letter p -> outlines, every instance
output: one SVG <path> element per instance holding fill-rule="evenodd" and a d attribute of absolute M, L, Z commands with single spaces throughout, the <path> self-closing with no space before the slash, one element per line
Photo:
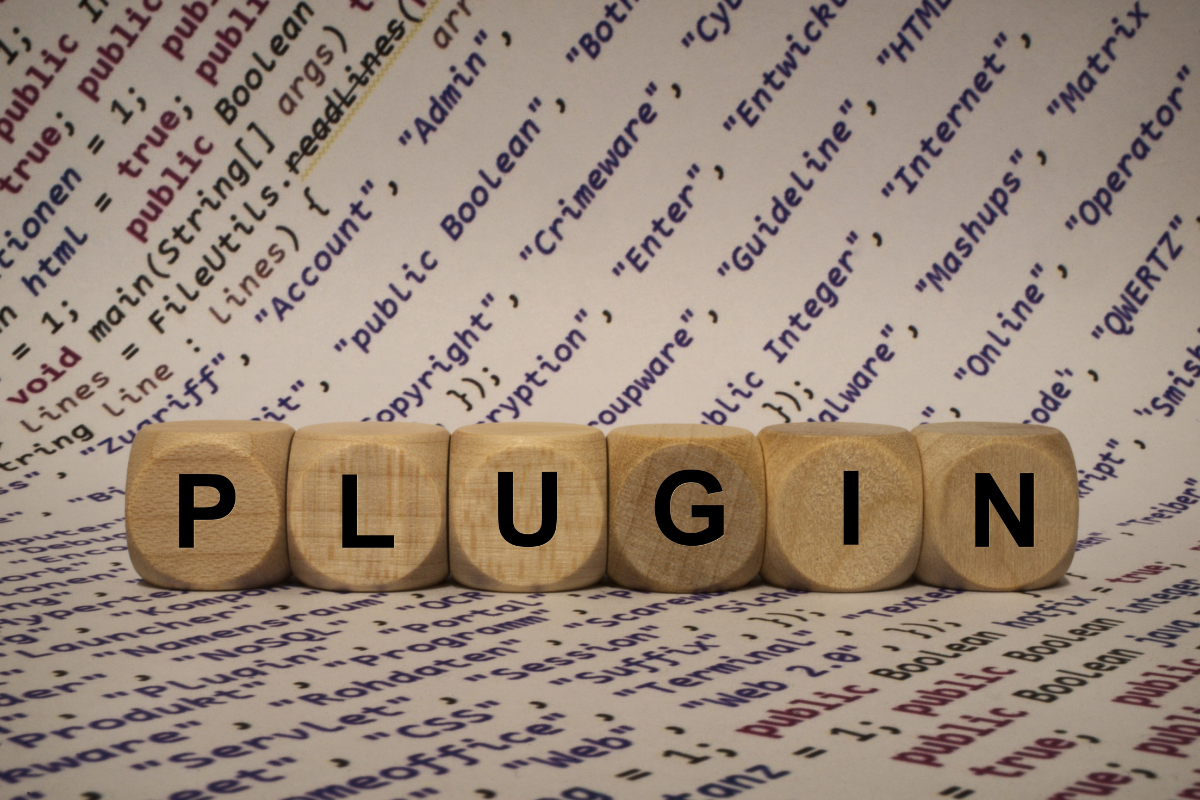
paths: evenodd
<path fill-rule="evenodd" d="M 234 508 L 236 496 L 235 488 L 229 479 L 219 474 L 179 474 L 179 548 L 194 548 L 194 523 L 198 520 L 217 520 L 226 517 Z M 205 486 L 217 490 L 219 496 L 216 504 L 208 507 L 195 507 L 194 489 L 198 486 Z"/>

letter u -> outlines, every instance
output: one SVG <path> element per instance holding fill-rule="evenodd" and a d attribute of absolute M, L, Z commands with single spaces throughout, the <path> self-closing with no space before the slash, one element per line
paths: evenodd
<path fill-rule="evenodd" d="M 329 252 L 331 256 L 338 256 L 344 251 L 345 245 L 339 234 L 334 234 L 333 242 L 326 242 L 326 250 Z M 335 249 L 334 242 L 336 242 L 336 247 Z"/>
<path fill-rule="evenodd" d="M 35 163 L 39 164 L 43 163 L 49 154 L 49 149 L 40 141 L 35 143 L 34 147 L 26 152 L 26 156 Z"/>
<path fill-rule="evenodd" d="M 499 472 L 497 509 L 500 532 L 506 542 L 517 547 L 537 547 L 547 543 L 554 537 L 557 525 L 557 472 L 542 472 L 542 511 L 540 528 L 533 534 L 523 534 L 516 529 L 514 522 L 514 474 L 510 472 Z"/>
<path fill-rule="evenodd" d="M 186 39 L 190 39 L 196 31 L 198 27 L 195 22 L 185 16 L 181 21 L 181 23 L 174 26 L 175 33 Z"/>
<path fill-rule="evenodd" d="M 209 59 L 217 64 L 225 64 L 232 52 L 223 44 L 218 42 L 215 49 L 209 51 L 208 55 Z"/>

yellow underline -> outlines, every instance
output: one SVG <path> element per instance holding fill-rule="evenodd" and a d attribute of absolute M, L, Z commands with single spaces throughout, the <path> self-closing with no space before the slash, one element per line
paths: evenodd
<path fill-rule="evenodd" d="M 345 118 L 341 125 L 328 139 L 312 160 L 300 178 L 305 181 L 332 145 L 346 128 L 357 112 L 366 102 L 369 97 L 407 46 L 415 37 L 417 32 L 441 0 L 435 0 L 428 7 L 420 22 L 416 23 L 409 35 L 398 47 L 396 51 L 376 74 L 372 80 L 363 91 L 360 101 L 348 110 Z"/>

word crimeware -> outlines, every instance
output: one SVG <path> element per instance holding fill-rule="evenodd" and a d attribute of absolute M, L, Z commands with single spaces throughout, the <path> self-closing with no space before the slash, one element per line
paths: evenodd
<path fill-rule="evenodd" d="M 208 590 L 248 589 L 282 581 L 292 574 L 311 587 L 347 591 L 398 591 L 438 584 L 448 574 L 470 588 L 516 592 L 567 591 L 608 578 L 626 588 L 664 592 L 725 591 L 744 585 L 758 575 L 775 586 L 821 592 L 865 592 L 895 587 L 912 577 L 939 587 L 991 591 L 1016 591 L 1051 586 L 1067 573 L 1075 548 L 1079 512 L 1074 459 L 1065 435 L 1052 427 L 1011 423 L 955 422 L 904 428 L 862 423 L 798 423 L 769 426 L 755 435 L 741 428 L 692 424 L 633 425 L 603 432 L 581 424 L 523 422 L 471 425 L 450 433 L 438 426 L 413 423 L 331 423 L 294 429 L 276 422 L 199 421 L 152 424 L 139 431 L 132 446 L 126 488 L 127 543 L 134 568 L 150 584 L 177 589 Z"/>

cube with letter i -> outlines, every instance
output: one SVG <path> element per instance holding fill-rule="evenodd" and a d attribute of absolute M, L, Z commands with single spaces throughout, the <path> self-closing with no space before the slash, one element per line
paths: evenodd
<path fill-rule="evenodd" d="M 863 592 L 881 590 L 904 583 L 914 572 L 922 543 L 923 481 L 921 460 L 914 437 L 904 428 L 875 424 L 840 422 L 815 422 L 772 425 L 757 434 L 763 448 L 767 479 L 767 535 L 762 575 L 765 581 L 782 587 L 815 591 Z"/>

